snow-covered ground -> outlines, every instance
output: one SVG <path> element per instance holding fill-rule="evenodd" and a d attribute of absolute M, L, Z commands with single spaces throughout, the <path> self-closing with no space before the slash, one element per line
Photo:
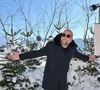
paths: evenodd
<path fill-rule="evenodd" d="M 87 66 L 87 64 L 82 62 L 81 60 L 77 61 L 72 60 L 71 63 L 72 66 L 70 68 L 68 74 L 68 82 L 72 83 L 71 84 L 70 86 L 69 84 L 69 90 L 100 90 L 100 80 L 99 82 L 97 78 L 100 77 L 100 75 L 94 76 L 96 77 L 88 75 L 83 75 L 82 77 L 81 72 L 77 73 L 75 71 L 78 67 L 79 65 L 82 69 L 83 66 Z M 33 72 L 29 71 L 31 72 L 27 72 L 26 71 L 25 76 L 27 76 L 32 82 L 37 81 L 41 84 L 39 85 L 42 85 L 43 73 L 45 65 L 45 61 L 43 60 L 42 64 L 36 68 L 38 69 Z M 75 78 L 76 79 L 73 78 L 74 76 Z M 38 90 L 43 90 L 41 89 L 40 89 Z M 100 60 L 98 60 L 99 61 L 100 63 Z"/>
<path fill-rule="evenodd" d="M 87 66 L 87 64 L 79 60 L 80 61 L 76 61 L 72 60 L 71 62 L 71 66 L 68 73 L 68 82 L 70 82 L 69 89 L 70 90 L 100 90 L 100 80 L 98 81 L 99 76 L 100 78 L 100 72 L 98 75 L 94 76 L 89 75 L 87 74 L 83 74 L 81 70 L 80 69 L 77 73 L 75 70 L 78 70 L 79 66 L 82 70 L 82 68 Z M 100 63 L 100 59 L 96 62 L 99 63 Z M 99 71 L 100 69 L 100 64 L 99 66 Z"/>
<path fill-rule="evenodd" d="M 98 64 L 96 68 L 97 68 L 98 72 L 99 72 L 98 75 L 94 76 L 89 76 L 91 75 L 85 74 L 83 76 L 82 71 L 75 72 L 77 71 L 74 71 L 78 69 L 79 66 L 82 70 L 83 66 L 85 67 L 88 65 L 80 60 L 77 61 L 73 60 L 70 62 L 70 68 L 68 74 L 68 82 L 70 83 L 69 88 L 69 90 L 100 90 L 100 58 L 98 59 L 97 59 L 96 63 Z M 26 72 L 23 73 L 24 76 L 28 78 L 31 82 L 32 83 L 34 83 L 36 81 L 41 85 L 42 85 L 43 73 L 46 61 L 45 60 L 41 60 L 42 64 L 39 66 L 36 67 L 38 68 L 34 71 L 32 71 L 27 69 Z M 0 80 L 2 80 L 1 71 L 0 73 Z M 42 88 L 38 88 L 37 90 L 43 90 Z M 4 89 L 0 87 L 0 90 L 4 90 Z M 0 55 L 0 57 L 3 57 L 3 55 Z M 3 61 L 0 61 L 0 63 L 3 62 Z M 1 60 L 2 60 L 2 58 L 0 59 Z"/>

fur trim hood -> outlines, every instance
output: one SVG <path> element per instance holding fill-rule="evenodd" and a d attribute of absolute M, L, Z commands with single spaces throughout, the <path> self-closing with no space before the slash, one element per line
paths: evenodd
<path fill-rule="evenodd" d="M 58 34 L 58 35 L 54 37 L 54 43 L 59 46 L 61 46 L 61 43 L 60 42 L 62 33 Z M 75 47 L 76 49 L 77 45 L 73 39 L 72 41 L 69 45 L 69 47 Z"/>

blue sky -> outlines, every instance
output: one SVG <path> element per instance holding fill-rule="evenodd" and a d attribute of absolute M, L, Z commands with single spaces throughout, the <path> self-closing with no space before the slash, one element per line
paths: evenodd
<path fill-rule="evenodd" d="M 42 28 L 44 27 L 40 24 L 44 21 L 42 21 L 43 18 L 47 18 L 47 15 L 44 14 L 47 12 L 49 17 L 53 11 L 52 7 L 54 6 L 54 0 L 0 0 L 0 19 L 1 17 L 3 21 L 6 25 L 7 23 L 6 28 L 9 33 L 10 27 L 10 22 L 11 24 L 10 19 L 11 19 L 10 16 L 12 13 L 13 17 L 14 20 L 13 21 L 14 27 L 17 31 L 18 29 L 19 28 L 23 28 L 24 23 L 25 25 L 24 19 L 19 9 L 19 2 L 21 1 L 22 6 L 26 16 L 28 16 L 27 12 L 29 11 L 29 18 L 31 22 L 34 27 L 34 28 L 38 29 L 36 28 Z M 68 16 L 72 16 L 71 18 L 72 20 L 70 26 L 70 27 L 72 30 L 74 34 L 74 38 L 83 38 L 83 29 L 84 25 L 83 22 L 84 24 L 83 17 L 85 17 L 81 14 L 83 14 L 80 7 L 75 4 L 71 3 L 70 2 L 70 6 L 68 7 L 69 11 L 67 12 L 71 14 Z M 91 18 L 91 24 L 93 27 L 94 19 L 97 15 L 95 15 L 99 12 L 97 10 L 94 12 L 95 14 L 93 18 Z M 100 1 L 98 0 L 90 0 L 90 5 L 97 3 L 99 3 Z M 0 37 L 4 37 L 1 34 L 3 34 L 5 33 L 1 31 L 3 30 L 1 30 L 0 31 L 0 36 Z M 80 2 L 78 1 L 82 1 L 80 0 L 71 0 L 69 1 L 74 1 L 78 3 Z M 65 1 L 63 0 L 56 0 L 61 3 Z M 40 35 L 41 34 L 44 32 L 40 31 Z M 2 29 L 1 26 L 0 24 L 0 29 L 1 29 Z M 74 7 L 73 9 L 70 7 Z M 47 24 L 46 22 L 43 23 Z M 83 1 L 85 1 L 85 0 L 81 0 Z M 55 20 L 57 18 L 56 16 Z M 38 25 L 38 27 L 35 26 Z M 70 0 L 65 0 L 68 1 Z M 63 18 L 63 14 L 62 17 Z M 63 19 L 61 20 L 63 21 Z M 56 32 L 55 34 L 57 34 Z M 0 41 L 1 43 L 1 39 Z M 68 4 L 69 6 L 69 3 Z"/>

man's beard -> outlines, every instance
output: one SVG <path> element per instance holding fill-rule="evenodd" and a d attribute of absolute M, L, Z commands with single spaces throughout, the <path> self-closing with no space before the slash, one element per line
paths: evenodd
<path fill-rule="evenodd" d="M 69 45 L 69 43 L 67 42 L 65 43 L 62 44 L 64 45 Z"/>
<path fill-rule="evenodd" d="M 67 46 L 70 44 L 67 42 L 66 43 L 62 42 L 62 45 Z"/>

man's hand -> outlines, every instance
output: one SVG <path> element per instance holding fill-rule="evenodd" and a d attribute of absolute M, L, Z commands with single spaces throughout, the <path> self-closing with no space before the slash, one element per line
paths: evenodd
<path fill-rule="evenodd" d="M 20 59 L 19 54 L 18 52 L 12 52 L 14 53 L 10 53 L 7 57 L 7 59 L 11 60 L 12 61 L 18 61 Z"/>
<path fill-rule="evenodd" d="M 94 55 L 90 55 L 89 57 L 89 61 L 93 61 L 93 63 L 96 59 L 96 56 Z"/>

